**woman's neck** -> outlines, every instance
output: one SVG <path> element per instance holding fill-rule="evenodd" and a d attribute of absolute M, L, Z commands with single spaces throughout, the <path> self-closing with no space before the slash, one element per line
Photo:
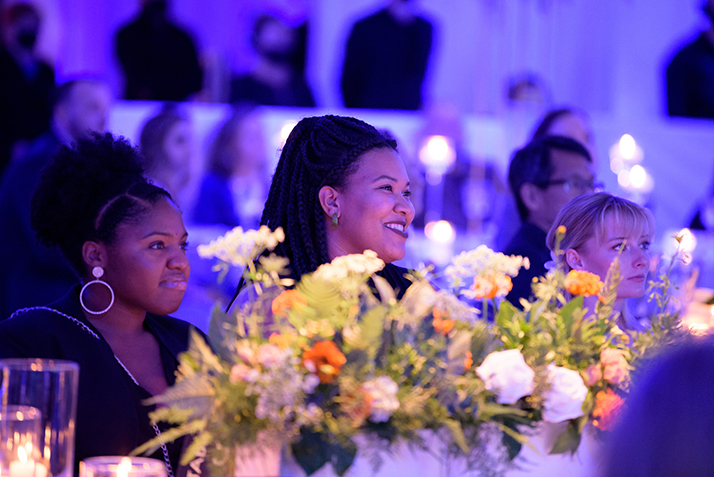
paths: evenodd
<path fill-rule="evenodd" d="M 85 315 L 92 325 L 93 325 L 104 335 L 122 336 L 128 338 L 143 334 L 145 331 L 143 325 L 146 313 L 138 311 L 131 311 L 115 304 L 107 313 L 100 315 L 92 315 L 85 312 Z"/>

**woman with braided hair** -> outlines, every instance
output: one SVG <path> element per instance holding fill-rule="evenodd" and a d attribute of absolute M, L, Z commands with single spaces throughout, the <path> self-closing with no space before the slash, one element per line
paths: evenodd
<path fill-rule="evenodd" d="M 410 184 L 404 164 L 397 151 L 396 142 L 386 138 L 373 127 L 362 121 L 351 117 L 323 116 L 303 118 L 292 130 L 283 148 L 273 179 L 260 225 L 267 225 L 273 230 L 282 227 L 285 233 L 285 241 L 276 248 L 276 253 L 289 259 L 293 277 L 297 280 L 338 256 L 373 250 L 387 264 L 380 274 L 402 295 L 411 282 L 404 277 L 406 270 L 389 263 L 404 257 L 408 228 L 414 217 L 414 208 L 410 199 Z"/>
<path fill-rule="evenodd" d="M 143 404 L 146 399 L 162 393 L 174 383 L 179 354 L 188 348 L 190 324 L 164 315 L 175 312 L 182 301 L 190 271 L 190 265 L 186 257 L 187 235 L 181 215 L 168 192 L 146 180 L 143 174 L 140 155 L 126 140 L 95 134 L 92 138 L 78 140 L 73 148 L 63 147 L 45 169 L 32 201 L 31 222 L 39 241 L 49 246 L 58 246 L 81 280 L 64 298 L 47 306 L 22 309 L 0 323 L 0 358 L 18 357 L 72 360 L 80 365 L 79 391 L 76 425 L 75 464 L 88 457 L 99 455 L 125 455 L 162 431 L 147 417 L 151 407 Z M 177 467 L 182 443 L 177 441 L 158 450 L 154 457 L 166 462 L 169 477 Z"/>

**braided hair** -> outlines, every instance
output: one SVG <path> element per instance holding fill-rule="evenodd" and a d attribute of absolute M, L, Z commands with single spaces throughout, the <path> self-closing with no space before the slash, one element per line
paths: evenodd
<path fill-rule="evenodd" d="M 283 148 L 273 179 L 260 224 L 269 226 L 273 230 L 281 226 L 285 233 L 285 241 L 276 248 L 276 253 L 289 258 L 293 275 L 299 280 L 303 274 L 312 272 L 320 265 L 329 261 L 325 225 L 325 215 L 318 199 L 318 192 L 325 185 L 339 190 L 344 188 L 349 178 L 357 170 L 362 154 L 375 149 L 388 148 L 396 150 L 396 141 L 386 138 L 372 126 L 354 117 L 328 116 L 304 118 L 294 127 Z"/>
<path fill-rule="evenodd" d="M 141 165 L 143 161 L 137 150 L 124 138 L 114 138 L 110 133 L 102 134 L 94 133 L 87 138 L 78 139 L 71 148 L 64 145 L 43 172 L 31 203 L 31 225 L 36 234 L 38 241 L 48 246 L 58 245 L 70 264 L 80 276 L 84 273 L 85 265 L 82 255 L 82 246 L 88 239 L 110 243 L 116 238 L 116 230 L 120 224 L 136 220 L 162 198 L 172 200 L 170 194 L 163 189 L 152 184 L 144 177 Z"/>

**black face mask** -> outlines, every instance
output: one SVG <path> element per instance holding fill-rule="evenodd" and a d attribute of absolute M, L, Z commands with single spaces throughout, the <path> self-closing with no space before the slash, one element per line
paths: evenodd
<path fill-rule="evenodd" d="M 28 29 L 20 30 L 17 36 L 17 41 L 20 46 L 27 50 L 33 50 L 34 46 L 35 46 L 38 34 L 37 30 Z"/>

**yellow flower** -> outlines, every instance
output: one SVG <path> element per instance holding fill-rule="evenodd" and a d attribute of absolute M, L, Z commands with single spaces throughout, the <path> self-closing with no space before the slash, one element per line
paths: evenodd
<path fill-rule="evenodd" d="M 564 234 L 566 233 L 567 229 L 564 225 L 560 225 L 557 229 L 557 233 L 560 234 Z"/>
<path fill-rule="evenodd" d="M 612 429 L 615 423 L 624 402 L 622 398 L 611 390 L 599 391 L 596 396 L 596 404 L 593 413 L 593 425 L 598 428 L 604 430 L 608 430 Z"/>
<path fill-rule="evenodd" d="M 307 301 L 298 290 L 285 290 L 273 300 L 271 305 L 272 313 L 276 316 L 280 315 L 292 308 L 292 309 L 307 305 Z"/>
<path fill-rule="evenodd" d="M 285 335 L 277 333 L 272 333 L 269 337 L 269 343 L 274 345 L 281 349 L 284 349 L 291 345 L 294 340 L 294 337 L 290 335 Z"/>
<path fill-rule="evenodd" d="M 446 335 L 452 330 L 456 321 L 448 319 L 444 320 L 442 317 L 442 313 L 444 313 L 445 318 L 449 316 L 448 313 L 442 312 L 442 311 L 437 308 L 433 308 L 433 324 L 435 331 L 441 334 Z"/>
<path fill-rule="evenodd" d="M 598 275 L 585 271 L 571 270 L 566 277 L 564 284 L 566 290 L 573 295 L 581 295 L 586 296 L 597 295 L 602 288 L 603 284 Z"/>
<path fill-rule="evenodd" d="M 311 372 L 315 373 L 320 379 L 321 383 L 326 384 L 332 383 L 336 377 L 340 372 L 341 368 L 346 362 L 346 358 L 343 354 L 332 341 L 319 341 L 312 348 L 305 351 L 303 355 L 303 365 Z"/>

